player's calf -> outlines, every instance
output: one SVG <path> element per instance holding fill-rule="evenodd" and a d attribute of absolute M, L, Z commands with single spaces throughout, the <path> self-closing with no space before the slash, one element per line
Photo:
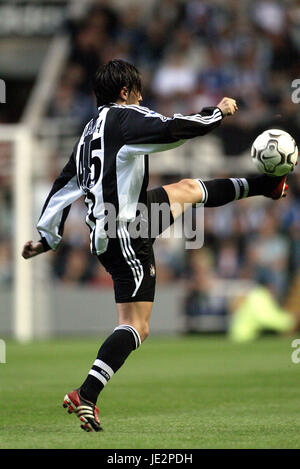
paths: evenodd
<path fill-rule="evenodd" d="M 208 181 L 204 181 L 200 179 L 184 179 L 177 183 L 163 186 L 168 195 L 173 216 L 175 218 L 181 215 L 184 210 L 191 204 L 202 204 L 206 207 L 216 207 L 224 205 L 233 201 L 258 195 L 268 197 L 275 200 L 285 196 L 288 188 L 286 181 L 287 176 L 277 177 L 272 177 L 265 175 L 261 175 L 244 178 L 235 178 L 213 179 Z"/>
<path fill-rule="evenodd" d="M 278 199 L 285 196 L 288 187 L 286 184 L 286 176 L 280 177 L 272 177 L 263 175 L 244 178 L 238 178 L 218 179 L 207 181 L 198 180 L 199 183 L 205 194 L 201 201 L 206 207 L 215 207 L 224 205 L 233 201 L 254 196 L 263 196 L 274 199 Z"/>

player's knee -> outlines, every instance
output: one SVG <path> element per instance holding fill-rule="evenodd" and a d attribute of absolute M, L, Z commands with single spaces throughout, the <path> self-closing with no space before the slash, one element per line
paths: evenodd
<path fill-rule="evenodd" d="M 183 191 L 188 194 L 194 194 L 198 192 L 199 192 L 199 185 L 196 180 L 185 178 L 187 179 L 183 179 L 178 183 Z"/>

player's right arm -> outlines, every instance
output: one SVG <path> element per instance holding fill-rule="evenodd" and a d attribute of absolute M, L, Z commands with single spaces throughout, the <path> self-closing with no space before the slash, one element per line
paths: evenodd
<path fill-rule="evenodd" d="M 37 225 L 37 229 L 42 239 L 37 242 L 29 241 L 23 246 L 22 256 L 26 259 L 30 258 L 47 251 L 51 249 L 56 250 L 61 240 L 65 221 L 68 215 L 72 203 L 84 194 L 77 181 L 77 173 L 74 152 L 73 152 L 68 162 L 63 169 L 61 173 L 55 181 L 45 203 Z"/>

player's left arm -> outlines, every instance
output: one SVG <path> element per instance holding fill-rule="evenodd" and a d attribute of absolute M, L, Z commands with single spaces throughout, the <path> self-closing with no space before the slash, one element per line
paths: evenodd
<path fill-rule="evenodd" d="M 166 117 L 147 108 L 132 105 L 120 107 L 116 110 L 118 114 L 121 128 L 125 144 L 130 147 L 131 153 L 139 154 L 146 153 L 156 153 L 174 148 L 182 144 L 188 139 L 204 135 L 219 126 L 223 118 L 228 115 L 233 115 L 237 108 L 235 100 L 231 98 L 223 98 L 221 102 L 217 106 L 203 108 L 201 112 L 188 116 L 184 116 L 180 114 L 176 114 L 172 117 Z"/>
<path fill-rule="evenodd" d="M 55 181 L 45 203 L 37 225 L 37 229 L 41 237 L 38 242 L 28 241 L 23 248 L 22 255 L 26 260 L 51 249 L 56 250 L 62 238 L 64 228 L 64 224 L 68 215 L 73 202 L 83 195 L 83 190 L 78 186 L 75 158 L 73 153 L 59 176 Z"/>
<path fill-rule="evenodd" d="M 188 116 L 184 116 L 176 113 L 169 123 L 169 130 L 172 137 L 176 139 L 189 139 L 205 135 L 220 125 L 223 118 L 233 115 L 238 109 L 235 99 L 224 97 L 217 106 L 203 108 L 201 112 Z"/>

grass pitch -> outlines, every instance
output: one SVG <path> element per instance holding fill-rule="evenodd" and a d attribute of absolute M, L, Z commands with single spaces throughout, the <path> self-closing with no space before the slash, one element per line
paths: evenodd
<path fill-rule="evenodd" d="M 65 394 L 81 384 L 94 360 L 101 341 L 97 339 L 64 339 L 21 345 L 7 341 L 7 363 L 0 366 L 0 448 L 87 448 L 132 449 L 149 448 L 153 449 L 214 448 L 300 448 L 300 419 L 299 380 L 300 364 L 293 364 L 291 360 L 291 339 L 267 337 L 249 345 L 232 344 L 225 337 L 188 337 L 162 338 L 150 337 L 139 350 L 133 353 L 104 390 L 99 401 L 100 417 L 104 433 L 84 433 L 79 426 L 79 420 L 73 415 L 68 415 L 61 405 Z"/>

